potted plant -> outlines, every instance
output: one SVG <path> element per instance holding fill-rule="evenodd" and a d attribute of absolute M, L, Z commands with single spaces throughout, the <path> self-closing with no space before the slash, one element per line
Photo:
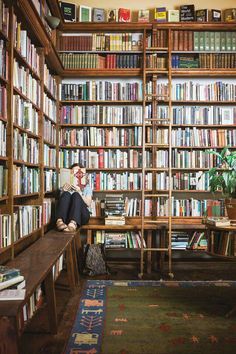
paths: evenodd
<path fill-rule="evenodd" d="M 221 191 L 223 196 L 226 198 L 225 201 L 226 209 L 230 220 L 236 220 L 236 151 L 229 150 L 226 146 L 221 152 L 213 151 L 208 151 L 208 153 L 213 154 L 218 157 L 219 162 L 218 166 L 214 167 L 209 170 L 209 182 L 210 190 L 212 193 Z"/>

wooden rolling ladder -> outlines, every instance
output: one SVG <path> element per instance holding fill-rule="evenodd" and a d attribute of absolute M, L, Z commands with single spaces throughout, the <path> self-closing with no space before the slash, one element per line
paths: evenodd
<path fill-rule="evenodd" d="M 165 253 L 168 253 L 168 271 L 169 277 L 173 278 L 172 267 L 171 241 L 172 221 L 172 193 L 171 146 L 171 132 L 172 128 L 171 109 L 171 51 L 169 50 L 170 40 L 170 30 L 167 30 L 167 43 L 169 43 L 167 47 L 159 48 L 157 41 L 157 26 L 153 25 L 151 47 L 146 48 L 147 38 L 146 29 L 144 32 L 143 47 L 143 118 L 142 153 L 143 157 L 142 176 L 142 199 L 141 203 L 142 207 L 141 220 L 141 236 L 142 240 L 141 244 L 140 271 L 139 277 L 142 278 L 144 273 L 144 254 L 149 254 L 148 260 L 151 261 L 151 252 L 160 252 L 160 269 L 163 262 Z M 168 167 L 160 170 L 165 171 L 169 178 L 168 186 L 166 190 L 160 191 L 156 183 L 157 173 L 160 169 L 157 165 L 157 152 L 160 148 L 168 150 L 169 159 L 168 162 Z M 147 230 L 147 225 L 157 224 L 157 229 L 164 229 L 164 235 L 160 235 L 158 247 L 152 244 L 145 247 L 143 242 L 145 229 Z M 147 49 L 149 54 L 161 54 L 166 55 L 167 68 L 163 69 L 146 69 Z M 168 219 L 164 225 L 163 220 L 158 220 L 157 211 L 157 201 L 160 196 L 168 199 Z M 157 83 L 159 78 L 167 75 L 168 83 L 168 93 L 164 97 L 157 94 Z M 157 140 L 157 127 L 168 128 L 168 144 L 160 144 Z M 160 101 L 165 101 L 168 106 L 169 117 L 163 118 L 158 115 L 157 105 Z M 152 200 L 152 218 L 145 218 L 145 204 L 146 200 Z M 152 175 L 152 190 L 147 190 L 147 184 L 146 182 L 148 173 Z M 147 151 L 151 151 L 152 155 L 152 164 L 147 167 L 146 155 Z M 152 117 L 146 118 L 146 105 L 151 103 L 152 111 Z M 147 78 L 151 76 L 151 93 L 147 91 Z M 152 128 L 148 135 L 147 128 Z M 168 236 L 166 240 L 166 228 Z"/>

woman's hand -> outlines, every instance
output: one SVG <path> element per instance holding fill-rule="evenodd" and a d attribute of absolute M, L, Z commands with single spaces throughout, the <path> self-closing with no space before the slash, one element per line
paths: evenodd
<path fill-rule="evenodd" d="M 71 185 L 69 183 L 65 183 L 62 188 L 63 191 L 69 191 L 71 189 Z"/>

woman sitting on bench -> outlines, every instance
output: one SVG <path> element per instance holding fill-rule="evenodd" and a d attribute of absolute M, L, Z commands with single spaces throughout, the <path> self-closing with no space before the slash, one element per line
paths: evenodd
<path fill-rule="evenodd" d="M 88 183 L 87 175 L 86 174 L 86 170 L 78 164 L 72 164 L 70 172 L 70 181 L 69 181 L 63 185 L 57 208 L 56 219 L 56 226 L 59 231 L 72 232 L 76 231 L 76 229 L 82 225 L 87 224 L 90 218 L 90 213 L 89 208 L 91 204 L 92 200 L 92 190 Z"/>

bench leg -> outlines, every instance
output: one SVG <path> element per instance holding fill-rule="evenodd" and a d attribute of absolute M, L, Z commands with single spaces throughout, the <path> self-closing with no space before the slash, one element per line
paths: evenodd
<path fill-rule="evenodd" d="M 13 320 L 13 322 L 15 322 L 12 318 L 8 319 L 10 318 L 4 316 L 0 318 L 0 353 L 6 354 L 5 353 L 17 354 L 19 353 L 18 346 L 19 346 L 17 334 L 16 323 L 13 324 L 11 320 Z"/>
<path fill-rule="evenodd" d="M 67 266 L 68 278 L 69 284 L 71 291 L 73 291 L 76 285 L 76 277 L 75 272 L 78 271 L 74 269 L 75 264 L 73 254 L 72 248 L 71 244 L 69 245 L 68 246 L 66 252 L 66 258 Z"/>
<path fill-rule="evenodd" d="M 45 289 L 46 299 L 48 310 L 48 317 L 49 321 L 50 331 L 52 334 L 56 334 L 57 332 L 57 321 L 56 304 L 56 300 L 54 283 L 53 274 L 52 270 L 51 270 L 45 279 Z"/>

